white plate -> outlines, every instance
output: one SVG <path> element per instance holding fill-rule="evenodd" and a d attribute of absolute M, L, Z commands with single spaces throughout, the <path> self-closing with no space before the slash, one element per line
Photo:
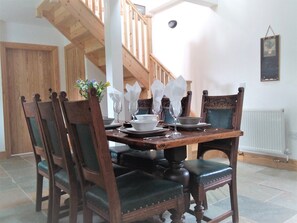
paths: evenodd
<path fill-rule="evenodd" d="M 184 124 L 176 123 L 177 128 L 185 129 L 187 130 L 191 130 L 195 129 L 208 127 L 212 125 L 208 123 L 189 124 Z M 174 127 L 174 123 L 172 124 L 167 124 L 168 126 L 173 127 Z"/>
<path fill-rule="evenodd" d="M 133 128 L 128 128 L 120 129 L 120 131 L 129 135 L 129 136 L 136 137 L 146 137 L 160 135 L 164 134 L 167 130 L 168 131 L 170 130 L 166 128 L 157 127 L 153 130 L 147 131 L 140 131 L 136 130 Z"/>
<path fill-rule="evenodd" d="M 163 130 L 163 128 L 161 127 L 156 127 L 152 130 L 143 130 L 145 131 L 140 130 L 136 130 L 136 129 L 132 127 L 130 128 L 126 128 L 126 130 L 134 133 L 140 132 L 143 133 L 152 133 L 157 132 L 161 130 Z"/>

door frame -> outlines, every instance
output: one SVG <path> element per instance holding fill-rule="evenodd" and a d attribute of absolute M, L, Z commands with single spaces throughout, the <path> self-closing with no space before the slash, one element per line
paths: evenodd
<path fill-rule="evenodd" d="M 55 89 L 60 89 L 60 76 L 59 72 L 58 51 L 58 47 L 54 46 L 35 44 L 20 43 L 6 42 L 0 42 L 0 51 L 1 49 L 0 56 L 1 61 L 2 83 L 3 105 L 4 121 L 5 149 L 6 153 L 6 157 L 11 157 L 11 136 L 9 133 L 11 129 L 9 124 L 10 116 L 8 98 L 8 88 L 9 90 L 8 81 L 8 76 L 6 54 L 7 49 L 14 49 L 33 50 L 48 51 L 51 55 L 51 64 L 53 68 L 53 73 L 52 73 L 54 80 Z"/>

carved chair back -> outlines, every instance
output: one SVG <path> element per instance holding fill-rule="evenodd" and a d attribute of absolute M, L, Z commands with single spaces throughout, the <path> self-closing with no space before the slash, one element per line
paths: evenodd
<path fill-rule="evenodd" d="M 212 128 L 223 128 L 239 130 L 240 129 L 242 113 L 243 102 L 244 92 L 244 88 L 240 87 L 237 94 L 229 95 L 209 96 L 207 90 L 203 91 L 201 111 L 202 122 L 203 121 L 211 124 Z M 198 154 L 198 158 L 201 158 L 205 152 L 212 149 L 216 149 L 221 151 L 225 153 L 228 157 L 230 161 L 237 160 L 234 156 L 237 156 L 237 151 L 233 150 L 238 150 L 238 146 L 232 145 L 232 140 L 216 140 L 209 143 L 203 143 L 199 145 Z M 236 140 L 235 144 L 238 144 L 238 140 Z M 234 149 L 230 150 L 231 147 L 234 147 Z"/>
<path fill-rule="evenodd" d="M 162 213 L 166 210 L 172 211 L 172 222 L 180 222 L 182 214 L 185 206 L 184 201 L 184 196 L 182 192 L 182 185 L 170 181 L 159 179 L 147 174 L 137 171 L 132 171 L 116 178 L 114 173 L 102 116 L 99 102 L 96 96 L 96 89 L 91 89 L 89 93 L 89 99 L 82 101 L 68 101 L 65 93 L 61 93 L 59 97 L 72 144 L 81 181 L 84 206 L 84 222 L 92 222 L 92 212 L 95 212 L 109 222 L 113 223 L 124 222 L 129 222 L 137 220 L 142 220 L 147 217 Z"/>
<path fill-rule="evenodd" d="M 72 185 L 76 183 L 77 179 L 74 168 L 74 162 L 72 158 L 70 146 L 68 140 L 67 131 L 63 117 L 62 112 L 56 92 L 51 92 L 50 101 L 43 102 L 39 101 L 37 104 L 41 122 L 41 127 L 45 140 L 47 150 L 48 148 L 49 157 L 52 163 L 53 172 L 63 169 L 67 172 L 69 182 L 74 182 L 69 184 Z"/>
<path fill-rule="evenodd" d="M 120 207 L 119 196 L 116 185 L 114 172 L 108 147 L 108 143 L 105 132 L 103 120 L 100 107 L 96 103 L 98 104 L 98 100 L 92 96 L 89 100 L 73 101 L 69 101 L 66 97 L 66 93 L 62 92 L 59 97 L 64 115 L 72 146 L 76 162 L 79 166 L 78 170 L 81 180 L 82 192 L 86 191 L 88 187 L 95 184 L 101 188 L 110 200 L 110 206 L 114 208 L 115 214 L 119 214 Z"/>
<path fill-rule="evenodd" d="M 42 136 L 40 127 L 38 124 L 38 117 L 36 109 L 36 101 L 40 101 L 40 97 L 39 95 L 35 95 L 33 101 L 29 102 L 27 102 L 24 96 L 21 96 L 21 102 L 25 118 L 29 133 L 36 162 L 37 165 L 42 159 L 46 159 L 46 153 L 44 147 L 44 142 Z"/>
<path fill-rule="evenodd" d="M 163 97 L 162 100 L 161 105 L 162 103 L 162 110 L 160 115 L 160 119 L 164 121 L 164 123 L 172 123 L 173 121 L 173 119 L 169 112 L 170 101 L 169 98 Z M 153 101 L 152 98 L 148 98 L 150 99 L 139 99 L 138 102 L 138 114 L 152 114 L 152 105 Z M 181 116 L 189 116 L 191 109 L 192 92 L 190 91 L 188 91 L 186 96 L 182 98 L 181 102 L 182 110 L 180 117 Z"/>
<path fill-rule="evenodd" d="M 67 136 L 67 132 L 63 118 L 62 112 L 60 107 L 56 92 L 51 92 L 50 101 L 37 101 L 37 108 L 40 119 L 40 126 L 45 142 L 45 146 L 48 156 L 48 160 L 50 164 L 51 173 L 52 173 L 53 199 L 52 216 L 53 222 L 59 222 L 59 214 L 61 209 L 60 202 L 62 191 L 66 192 L 69 196 L 69 222 L 77 222 L 77 217 L 78 205 L 80 197 L 79 191 L 80 192 L 78 180 L 75 170 L 70 148 Z"/>

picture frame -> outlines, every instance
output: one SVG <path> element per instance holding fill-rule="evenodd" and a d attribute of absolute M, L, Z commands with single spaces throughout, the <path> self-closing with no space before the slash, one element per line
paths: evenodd
<path fill-rule="evenodd" d="M 272 35 L 274 36 L 270 36 L 262 38 L 261 39 L 261 81 L 276 81 L 280 80 L 279 73 L 279 52 L 280 46 L 279 42 L 280 40 L 280 36 L 278 35 Z"/>

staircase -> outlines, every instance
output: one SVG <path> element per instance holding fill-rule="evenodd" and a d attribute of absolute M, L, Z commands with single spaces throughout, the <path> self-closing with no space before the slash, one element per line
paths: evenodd
<path fill-rule="evenodd" d="M 105 55 L 104 18 L 104 0 L 43 0 L 37 10 L 38 14 L 44 17 L 64 35 L 73 44 L 82 50 L 90 61 L 105 73 L 106 68 Z M 121 0 L 121 14 L 123 21 L 122 45 L 124 72 L 124 82 L 127 83 L 138 81 L 144 91 L 149 89 L 151 84 L 154 79 L 159 79 L 165 84 L 174 77 L 171 72 L 162 65 L 151 53 L 151 19 L 140 14 L 130 0 Z"/>

